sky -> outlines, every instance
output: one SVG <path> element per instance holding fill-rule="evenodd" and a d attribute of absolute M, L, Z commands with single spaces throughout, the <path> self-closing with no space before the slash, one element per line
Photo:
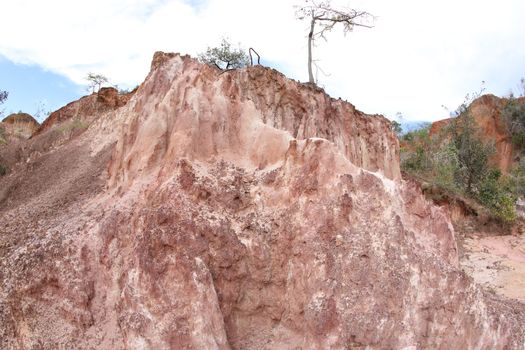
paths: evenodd
<path fill-rule="evenodd" d="M 194 56 L 212 46 L 217 46 L 223 37 L 246 48 L 253 47 L 261 54 L 264 64 L 280 71 L 293 79 L 307 81 L 307 35 L 309 23 L 296 19 L 294 6 L 304 4 L 304 0 L 88 0 L 16 0 L 2 3 L 0 14 L 0 89 L 10 91 L 9 99 L 2 107 L 6 113 L 22 110 L 33 114 L 40 109 L 54 110 L 87 93 L 85 77 L 91 72 L 105 75 L 121 88 L 133 88 L 147 76 L 154 51 L 178 52 Z M 415 0 L 332 0 L 334 7 L 347 6 L 374 14 L 373 29 L 358 28 L 344 36 L 342 28 L 336 28 L 323 39 L 317 41 L 313 54 L 319 68 L 318 82 L 332 97 L 345 99 L 366 113 L 384 115 L 392 119 L 400 112 L 405 121 L 418 120 L 431 121 L 446 118 L 449 112 L 462 103 L 466 94 L 479 91 L 484 80 L 485 92 L 501 96 L 508 95 L 525 75 L 525 0 L 442 0 L 438 2 Z"/>

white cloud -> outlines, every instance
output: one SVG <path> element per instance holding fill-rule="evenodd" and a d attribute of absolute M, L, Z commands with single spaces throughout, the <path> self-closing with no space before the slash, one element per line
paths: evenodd
<path fill-rule="evenodd" d="M 351 3 L 378 16 L 373 29 L 357 29 L 345 37 L 338 30 L 330 33 L 327 42 L 319 42 L 314 52 L 320 66 L 329 76 L 319 74 L 320 82 L 334 97 L 342 97 L 366 112 L 393 115 L 399 111 L 409 119 L 440 119 L 446 114 L 441 105 L 453 107 L 461 102 L 466 93 L 478 89 L 482 80 L 487 80 L 488 93 L 505 94 L 525 72 L 522 66 L 525 59 L 525 23 L 520 17 L 525 11 L 525 4 L 522 0 L 478 1 L 473 0 L 429 2 L 413 0 L 357 0 Z M 81 1 L 61 0 L 20 0 L 3 3 L 0 15 L 0 29 L 4 34 L 0 40 L 0 54 L 18 63 L 33 63 L 66 76 L 81 84 L 88 71 L 103 73 L 122 86 L 133 86 L 143 80 L 147 73 L 152 55 L 158 50 L 195 54 L 219 42 L 222 36 L 255 48 L 266 60 L 276 64 L 293 78 L 306 80 L 306 31 L 309 24 L 294 19 L 293 5 L 302 2 L 289 0 L 245 1 L 223 0 L 100 0 Z"/>

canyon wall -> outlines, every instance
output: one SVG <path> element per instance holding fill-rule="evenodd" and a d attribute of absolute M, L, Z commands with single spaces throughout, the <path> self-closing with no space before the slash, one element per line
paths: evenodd
<path fill-rule="evenodd" d="M 15 166 L 9 176 L 0 179 L 0 228 L 0 339 L 3 349 L 73 348 L 122 349 L 315 349 L 388 348 L 523 349 L 525 314 L 522 304 L 483 293 L 460 269 L 453 227 L 443 211 L 425 200 L 417 185 L 400 179 L 398 143 L 385 117 L 366 115 L 347 102 L 332 99 L 317 88 L 289 80 L 276 71 L 259 66 L 224 72 L 177 54 L 156 53 L 148 77 L 126 104 L 90 115 L 88 127 L 59 144 L 34 153 L 54 128 L 44 130 L 27 142 L 35 156 Z"/>

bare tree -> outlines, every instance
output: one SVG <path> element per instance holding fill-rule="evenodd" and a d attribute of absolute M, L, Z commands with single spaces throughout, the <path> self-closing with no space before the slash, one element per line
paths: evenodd
<path fill-rule="evenodd" d="M 89 85 L 88 85 L 91 90 L 92 93 L 94 93 L 96 88 L 96 91 L 100 90 L 101 86 L 104 84 L 109 83 L 109 79 L 103 75 L 97 74 L 90 72 L 85 79 L 87 80 Z"/>
<path fill-rule="evenodd" d="M 8 92 L 6 91 L 4 91 L 0 90 L 0 104 L 1 104 L 6 100 L 8 96 Z"/>
<path fill-rule="evenodd" d="M 520 80 L 520 82 L 517 87 L 518 87 L 518 95 L 521 97 L 525 97 L 525 78 L 522 77 Z"/>
<path fill-rule="evenodd" d="M 0 105 L 4 103 L 7 99 L 9 94 L 7 91 L 4 91 L 0 90 Z M 0 118 L 3 114 L 3 110 L 0 110 Z"/>
<path fill-rule="evenodd" d="M 337 9 L 331 6 L 330 0 L 319 2 L 315 0 L 305 0 L 306 5 L 298 8 L 296 15 L 299 20 L 307 19 L 310 20 L 310 30 L 308 36 L 308 64 L 309 82 L 314 85 L 315 83 L 312 67 L 312 47 L 316 39 L 320 37 L 326 40 L 325 34 L 333 29 L 336 25 L 341 24 L 345 33 L 352 31 L 355 26 L 369 28 L 373 27 L 367 23 L 374 18 L 370 13 L 349 8 Z M 316 32 L 316 24 L 319 24 L 319 30 Z"/>
<path fill-rule="evenodd" d="M 41 123 L 48 118 L 52 111 L 48 109 L 48 108 L 47 104 L 45 100 L 42 100 L 37 103 L 36 110 L 33 116 L 39 123 Z"/>

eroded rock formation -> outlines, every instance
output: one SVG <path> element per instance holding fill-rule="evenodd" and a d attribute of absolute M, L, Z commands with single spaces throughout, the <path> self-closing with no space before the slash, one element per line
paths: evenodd
<path fill-rule="evenodd" d="M 49 116 L 36 131 L 35 135 L 40 134 L 56 125 L 72 119 L 78 122 L 89 123 L 92 118 L 125 105 L 134 93 L 135 90 L 129 93 L 123 94 L 119 94 L 118 90 L 112 87 L 103 87 L 97 92 L 83 97 L 77 101 L 72 102 L 52 113 Z"/>
<path fill-rule="evenodd" d="M 149 76 L 125 105 L 95 114 L 84 132 L 16 167 L 0 184 L 8 188 L 0 199 L 0 289 L 0 340 L 3 348 L 196 349 L 311 349 L 388 348 L 517 349 L 524 346 L 524 306 L 483 294 L 460 269 L 452 224 L 442 210 L 426 201 L 416 185 L 400 180 L 398 143 L 386 118 L 365 115 L 346 102 L 329 98 L 321 91 L 289 80 L 276 71 L 261 67 L 222 72 L 183 55 L 156 53 Z M 45 130 L 30 141 L 33 147 L 50 132 Z"/>
<path fill-rule="evenodd" d="M 15 113 L 11 114 L 2 120 L 0 127 L 3 131 L 0 137 L 6 142 L 12 139 L 27 139 L 37 130 L 40 125 L 30 114 L 24 113 Z"/>

